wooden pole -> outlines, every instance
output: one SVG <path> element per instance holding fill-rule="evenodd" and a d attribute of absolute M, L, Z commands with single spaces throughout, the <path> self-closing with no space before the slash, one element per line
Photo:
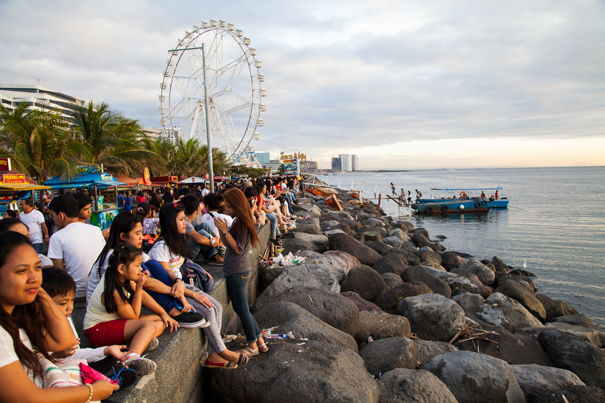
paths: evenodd
<path fill-rule="evenodd" d="M 378 208 L 380 211 L 381 199 L 381 193 L 379 193 L 378 202 Z"/>
<path fill-rule="evenodd" d="M 94 186 L 94 202 L 95 208 L 98 212 L 99 208 L 98 205 L 97 188 L 96 183 Z"/>

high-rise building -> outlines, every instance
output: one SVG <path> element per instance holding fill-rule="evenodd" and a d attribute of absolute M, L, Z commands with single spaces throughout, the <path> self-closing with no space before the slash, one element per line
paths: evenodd
<path fill-rule="evenodd" d="M 341 171 L 345 172 L 349 172 L 352 170 L 351 167 L 351 155 L 349 154 L 340 154 L 339 157 L 340 159 Z"/>
<path fill-rule="evenodd" d="M 359 162 L 358 155 L 354 154 L 353 156 L 352 154 L 352 171 L 358 171 L 359 169 Z"/>
<path fill-rule="evenodd" d="M 332 170 L 339 171 L 341 170 L 340 159 L 339 157 L 334 157 L 332 158 L 332 162 L 331 164 Z"/>
<path fill-rule="evenodd" d="M 78 107 L 85 107 L 85 100 L 78 98 L 59 92 L 50 90 L 38 85 L 6 85 L 0 85 L 0 103 L 9 110 L 13 110 L 23 103 L 30 103 L 26 110 L 42 110 L 49 111 L 54 109 L 59 111 L 62 117 L 66 119 L 70 124 L 74 122 L 74 114 Z"/>
<path fill-rule="evenodd" d="M 268 152 L 260 152 L 255 154 L 256 156 L 257 161 L 259 162 L 261 166 L 266 166 L 270 161 L 270 153 Z"/>

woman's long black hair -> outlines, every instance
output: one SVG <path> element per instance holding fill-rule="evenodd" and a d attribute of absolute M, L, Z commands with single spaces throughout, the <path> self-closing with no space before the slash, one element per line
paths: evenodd
<path fill-rule="evenodd" d="M 99 270 L 100 269 L 104 263 L 109 250 L 114 248 L 119 244 L 123 242 L 119 234 L 132 232 L 138 222 L 142 224 L 143 220 L 141 216 L 128 212 L 121 212 L 116 216 L 111 225 L 111 230 L 105 245 L 94 264 L 98 263 Z M 101 277 L 101 269 L 99 271 L 99 277 Z"/>
<path fill-rule="evenodd" d="M 179 233 L 176 223 L 176 217 L 181 212 L 185 213 L 185 208 L 180 203 L 174 202 L 163 204 L 159 214 L 160 224 L 162 230 L 160 238 L 158 240 L 163 239 L 168 248 L 172 254 L 184 257 L 186 258 L 191 257 L 191 251 L 184 235 Z"/>
<path fill-rule="evenodd" d="M 123 263 L 127 268 L 135 260 L 137 256 L 141 256 L 141 250 L 129 244 L 121 243 L 115 247 L 109 259 L 108 266 L 105 275 L 105 290 L 103 296 L 105 308 L 108 313 L 117 312 L 118 307 L 114 297 L 114 291 L 116 291 L 122 300 L 131 304 L 134 297 L 134 291 L 131 286 L 130 281 L 120 282 L 118 267 Z M 130 295 L 126 295 L 127 291 Z"/>
<path fill-rule="evenodd" d="M 45 343 L 46 323 L 41 307 L 42 301 L 37 297 L 33 302 L 28 304 L 15 306 L 11 315 L 0 307 L 0 325 L 8 332 L 12 339 L 15 351 L 21 364 L 32 370 L 37 376 L 41 375 L 39 362 L 34 352 L 25 346 L 21 340 L 19 333 L 20 328 L 24 329 L 33 347 L 46 358 L 52 361 Z M 0 232 L 0 268 L 5 265 L 8 258 L 19 247 L 25 245 L 34 248 L 26 237 L 19 233 L 11 231 Z"/>

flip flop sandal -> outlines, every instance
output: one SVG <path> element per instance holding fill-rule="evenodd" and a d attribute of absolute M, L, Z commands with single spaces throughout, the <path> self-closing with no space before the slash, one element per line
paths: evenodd
<path fill-rule="evenodd" d="M 260 346 L 257 342 L 258 350 L 263 353 L 267 353 L 269 351 L 269 347 L 267 346 L 266 342 L 261 345 Z"/>
<path fill-rule="evenodd" d="M 218 369 L 225 369 L 229 370 L 238 368 L 238 364 L 229 361 L 224 363 L 219 363 L 211 361 L 207 359 L 206 359 L 202 361 L 202 366 L 207 368 Z"/>
<path fill-rule="evenodd" d="M 254 356 L 259 354 L 259 350 L 258 348 L 254 349 L 250 349 L 249 347 L 245 347 L 245 348 L 238 350 L 238 353 L 243 354 L 249 356 Z"/>
<path fill-rule="evenodd" d="M 240 353 L 238 357 L 237 364 L 239 366 L 245 365 L 249 360 L 247 355 L 246 354 L 242 354 Z"/>

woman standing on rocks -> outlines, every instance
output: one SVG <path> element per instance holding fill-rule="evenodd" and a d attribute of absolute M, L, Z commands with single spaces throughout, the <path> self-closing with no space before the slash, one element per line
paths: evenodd
<path fill-rule="evenodd" d="M 254 223 L 249 212 L 249 206 L 243 193 L 238 189 L 230 189 L 223 193 L 224 203 L 223 212 L 235 218 L 232 225 L 228 229 L 226 221 L 218 217 L 214 218 L 215 225 L 220 232 L 221 241 L 226 245 L 226 250 L 223 267 L 229 296 L 232 300 L 233 308 L 240 318 L 247 338 L 248 346 L 238 352 L 251 356 L 269 350 L 262 337 L 261 331 L 255 319 L 249 309 L 246 291 L 251 275 L 251 266 L 249 260 L 249 248 L 258 244 L 259 240 Z"/>

